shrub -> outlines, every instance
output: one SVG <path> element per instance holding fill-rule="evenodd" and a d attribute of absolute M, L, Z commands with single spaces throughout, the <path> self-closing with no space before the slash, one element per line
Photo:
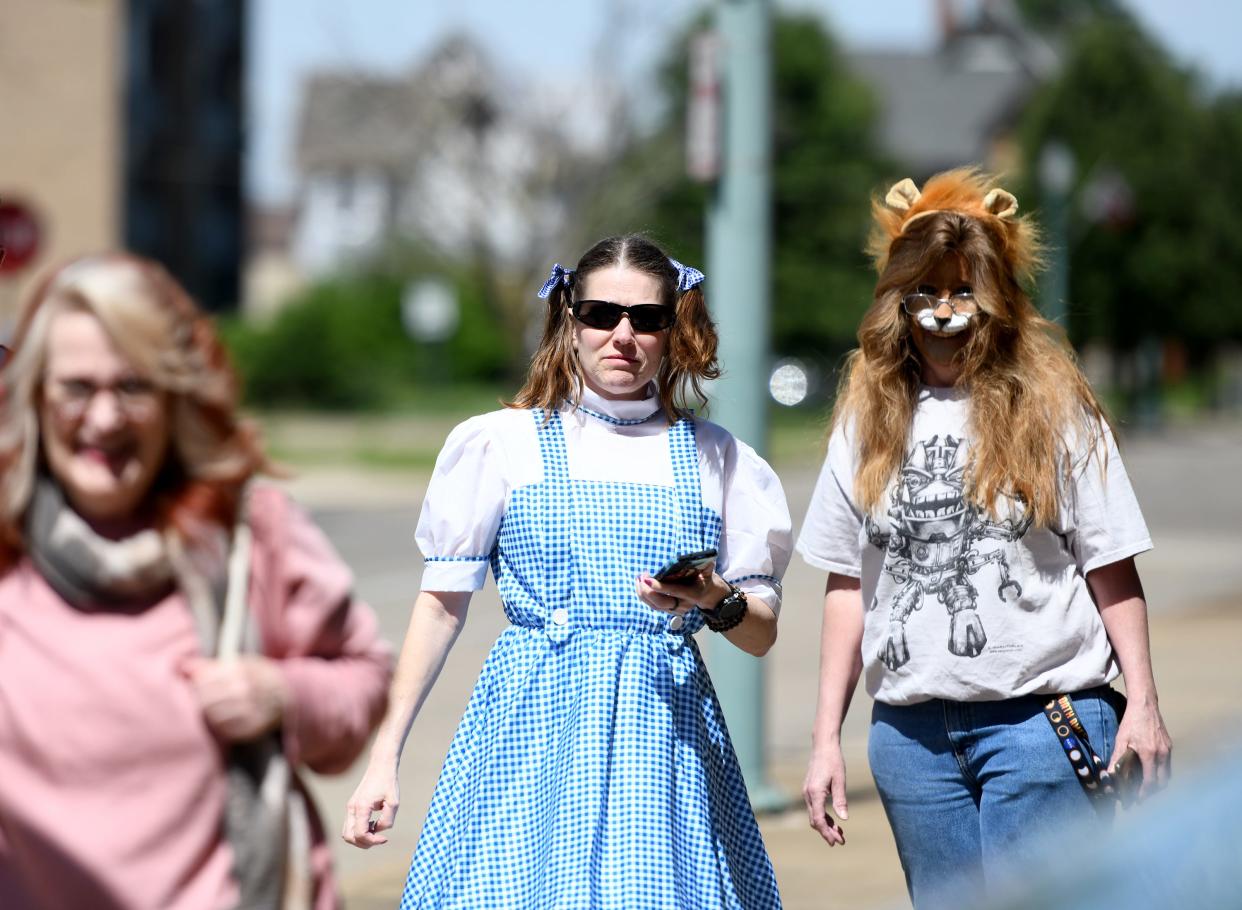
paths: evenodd
<path fill-rule="evenodd" d="M 410 277 L 374 272 L 334 278 L 314 285 L 285 306 L 270 323 L 255 324 L 229 319 L 220 328 L 242 375 L 248 403 L 266 407 L 277 406 L 340 410 L 385 408 L 410 398 L 413 394 L 450 383 L 492 382 L 509 369 L 509 348 L 498 326 L 488 313 L 486 293 L 481 283 L 455 276 L 447 278 L 456 290 L 461 315 L 454 336 L 437 345 L 412 340 L 401 322 L 401 295 Z"/>

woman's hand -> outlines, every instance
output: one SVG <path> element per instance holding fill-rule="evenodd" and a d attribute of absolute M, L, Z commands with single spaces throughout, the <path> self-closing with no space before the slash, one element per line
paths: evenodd
<path fill-rule="evenodd" d="M 1158 698 L 1151 661 L 1146 601 L 1133 558 L 1129 557 L 1094 569 L 1086 577 L 1124 678 L 1128 704 L 1119 725 L 1113 754 L 1109 760 L 1109 769 L 1113 769 L 1127 748 L 1132 748 L 1141 762 L 1143 779 L 1137 796 L 1143 798 L 1168 785 L 1171 769 L 1171 741 L 1158 707 Z"/>
<path fill-rule="evenodd" d="M 832 847 L 846 842 L 844 832 L 829 814 L 830 807 L 843 821 L 848 819 L 845 763 L 840 740 L 841 729 L 862 669 L 861 645 L 864 622 L 860 579 L 830 572 L 826 586 L 824 599 L 818 698 L 812 737 L 812 753 L 803 790 L 811 827 Z"/>
<path fill-rule="evenodd" d="M 804 784 L 803 793 L 811 827 L 818 832 L 829 846 L 844 845 L 846 841 L 843 829 L 837 824 L 829 813 L 829 807 L 843 820 L 848 820 L 848 808 L 846 796 L 846 778 L 845 763 L 839 741 L 834 740 L 825 746 L 814 750 L 808 768 Z"/>
<path fill-rule="evenodd" d="M 342 831 L 342 837 L 346 842 L 363 849 L 387 843 L 388 839 L 378 832 L 389 830 L 393 827 L 399 804 L 399 788 L 395 761 L 380 761 L 369 765 L 365 774 L 347 804 L 346 816 Z M 375 819 L 370 816 L 375 813 L 379 813 Z"/>
<path fill-rule="evenodd" d="M 1115 770 L 1116 763 L 1128 748 L 1134 750 L 1142 767 L 1142 780 L 1137 796 L 1142 799 L 1167 786 L 1170 780 L 1172 743 L 1157 705 L 1135 699 L 1128 704 L 1118 728 L 1114 749 L 1109 761 L 1110 772 Z"/>
<path fill-rule="evenodd" d="M 182 664 L 181 671 L 190 682 L 208 726 L 217 739 L 225 743 L 252 741 L 280 725 L 290 696 L 287 686 L 276 662 L 266 657 L 248 656 L 233 662 L 225 662 L 204 658 L 193 658 Z"/>
<path fill-rule="evenodd" d="M 464 623 L 471 596 L 471 592 L 441 592 L 421 591 L 415 601 L 391 688 L 387 713 L 373 740 L 366 772 L 348 802 L 341 836 L 346 842 L 364 849 L 386 843 L 387 838 L 378 833 L 393 828 L 399 803 L 397 770 L 405 741 L 413 721 L 440 672 L 446 658 Z"/>
<path fill-rule="evenodd" d="M 661 612 L 684 615 L 697 606 L 712 610 L 730 591 L 729 585 L 714 572 L 714 563 L 707 566 L 685 583 L 662 583 L 646 572 L 636 579 L 636 595 L 650 607 Z"/>

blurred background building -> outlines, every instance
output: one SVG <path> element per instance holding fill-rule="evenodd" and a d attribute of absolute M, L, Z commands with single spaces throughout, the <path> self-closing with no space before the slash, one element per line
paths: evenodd
<path fill-rule="evenodd" d="M 239 299 L 241 267 L 245 259 L 242 178 L 245 131 L 244 69 L 246 3 L 242 0 L 215 0 L 205 3 L 182 0 L 128 0 L 123 5 L 122 134 L 124 165 L 122 180 L 123 243 L 128 248 L 163 262 L 201 303 L 213 311 L 234 307 Z"/>
<path fill-rule="evenodd" d="M 87 4 L 14 0 L 5 3 L 0 19 L 0 204 L 18 207 L 32 218 L 37 232 L 32 255 L 22 268 L 0 273 L 0 332 L 6 336 L 20 297 L 33 275 L 50 263 L 82 251 L 113 247 L 120 241 L 122 220 L 122 115 L 124 100 L 120 90 L 122 69 L 122 0 Z"/>
<path fill-rule="evenodd" d="M 448 258 L 475 249 L 498 263 L 512 263 L 542 252 L 566 227 L 574 167 L 590 167 L 608 153 L 592 140 L 588 123 L 571 124 L 569 105 L 544 96 L 538 104 L 530 91 L 502 73 L 480 44 L 464 34 L 450 35 L 407 72 L 389 77 L 345 71 L 315 73 L 303 87 L 296 137 L 297 198 L 292 257 L 306 275 L 321 276 L 376 253 L 388 242 L 400 237 Z M 585 88 L 577 103 L 595 117 L 604 116 L 615 101 Z"/>
<path fill-rule="evenodd" d="M 1023 109 L 1039 86 L 1055 76 L 1061 60 L 1049 41 L 1028 25 L 1010 4 L 989 3 L 969 14 L 950 0 L 938 0 L 935 5 L 938 42 L 928 50 L 875 49 L 848 52 L 849 65 L 875 94 L 880 107 L 877 128 L 881 149 L 917 179 L 970 162 L 977 162 L 996 172 L 1010 172 L 1020 164 L 1017 131 Z"/>
<path fill-rule="evenodd" d="M 242 190 L 244 2 L 225 0 L 208 4 L 159 0 L 93 0 L 89 2 L 6 0 L 0 18 L 0 105 L 4 131 L 0 149 L 0 201 L 22 206 L 37 222 L 38 238 L 34 254 L 19 272 L 0 276 L 6 322 L 32 276 L 52 263 L 83 252 L 123 246 L 163 262 L 211 310 L 236 306 L 243 258 Z"/>

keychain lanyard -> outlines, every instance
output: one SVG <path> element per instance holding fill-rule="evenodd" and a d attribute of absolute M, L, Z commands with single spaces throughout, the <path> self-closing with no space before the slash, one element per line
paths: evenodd
<path fill-rule="evenodd" d="M 1055 731 L 1079 782 L 1092 801 L 1112 800 L 1117 798 L 1118 794 L 1113 777 L 1109 773 L 1105 764 L 1092 748 L 1086 731 L 1077 714 L 1069 694 L 1055 697 L 1044 705 L 1044 713 Z"/>

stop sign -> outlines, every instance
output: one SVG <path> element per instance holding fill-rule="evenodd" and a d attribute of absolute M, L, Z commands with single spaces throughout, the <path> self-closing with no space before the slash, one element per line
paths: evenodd
<path fill-rule="evenodd" d="M 31 262 L 37 254 L 39 245 L 39 224 L 30 209 L 17 202 L 0 201 L 0 249 L 3 253 L 0 257 L 0 273 L 9 273 L 19 271 Z"/>

